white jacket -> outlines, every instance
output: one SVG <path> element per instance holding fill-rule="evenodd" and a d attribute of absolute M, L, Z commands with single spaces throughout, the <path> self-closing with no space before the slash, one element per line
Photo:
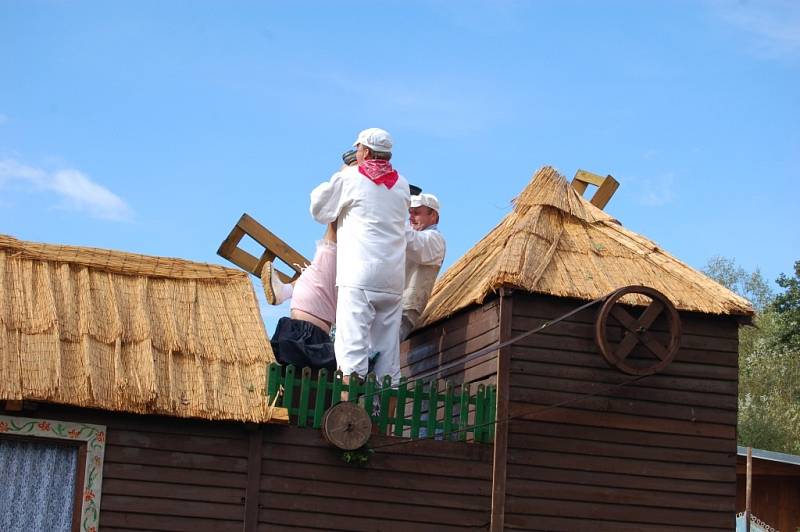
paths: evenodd
<path fill-rule="evenodd" d="M 401 175 L 390 190 L 384 185 L 377 185 L 359 172 L 355 165 L 334 173 L 330 180 L 317 186 L 311 193 L 310 211 L 313 218 L 320 223 L 326 224 L 337 220 L 337 285 L 375 291 L 402 294 L 404 287 L 404 274 L 406 243 L 405 227 L 410 199 L 408 182 Z"/>
<path fill-rule="evenodd" d="M 406 225 L 406 238 L 407 242 L 405 274 L 406 284 L 403 294 L 403 312 L 411 310 L 416 312 L 416 319 L 424 310 L 431 293 L 444 258 L 446 249 L 445 240 L 435 224 L 420 231 L 413 230 L 410 225 Z"/>

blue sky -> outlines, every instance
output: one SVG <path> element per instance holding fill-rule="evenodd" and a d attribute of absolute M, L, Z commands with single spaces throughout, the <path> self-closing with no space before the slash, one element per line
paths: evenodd
<path fill-rule="evenodd" d="M 617 177 L 622 186 L 606 209 L 634 231 L 644 234 L 692 266 L 702 268 L 714 254 L 734 258 L 747 269 L 760 268 L 769 280 L 791 269 L 800 252 L 796 210 L 800 157 L 800 2 L 794 1 L 629 1 L 433 2 L 0 2 L 0 232 L 28 240 L 100 247 L 225 264 L 215 250 L 243 211 L 251 214 L 308 257 L 322 229 L 308 215 L 308 192 L 337 168 L 340 156 L 363 127 L 384 127 L 395 136 L 395 165 L 409 180 L 438 195 L 442 203 L 442 229 L 449 243 L 445 267 L 462 255 L 510 210 L 510 202 L 540 166 L 553 165 L 569 178 L 580 168 Z M 270 323 L 285 307 L 265 314 Z"/>

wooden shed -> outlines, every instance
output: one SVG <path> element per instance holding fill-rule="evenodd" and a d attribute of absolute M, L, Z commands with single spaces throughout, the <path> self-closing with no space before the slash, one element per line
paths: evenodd
<path fill-rule="evenodd" d="M 266 372 L 273 357 L 252 287 L 246 272 L 183 260 L 88 248 L 32 243 L 0 235 L 0 472 L 0 530 L 96 531 L 129 530 L 191 531 L 320 530 L 450 530 L 488 527 L 491 489 L 491 446 L 439 441 L 417 441 L 395 446 L 396 438 L 374 435 L 370 443 L 379 450 L 364 467 L 349 466 L 322 438 L 319 431 L 274 423 L 281 414 L 266 401 Z"/>
<path fill-rule="evenodd" d="M 783 531 L 795 531 L 800 528 L 800 456 L 752 448 L 751 471 L 751 514 L 763 524 L 762 528 Z M 739 446 L 737 465 L 737 512 L 741 515 L 746 511 L 746 492 L 747 448 Z"/>
<path fill-rule="evenodd" d="M 412 377 L 432 373 L 461 382 L 496 382 L 498 390 L 496 439 L 493 450 L 491 528 L 539 530 L 618 530 L 733 529 L 736 509 L 737 327 L 754 313 L 748 302 L 662 250 L 657 244 L 623 227 L 616 219 L 589 203 L 553 168 L 541 168 L 515 201 L 513 211 L 439 278 L 420 326 L 404 346 L 403 371 Z M 621 308 L 598 327 L 598 310 L 611 292 L 633 284 L 656 289 L 676 306 L 682 330 L 676 357 L 648 375 L 648 359 L 658 361 L 646 344 L 670 345 L 670 322 L 649 297 L 626 294 L 618 300 Z M 597 340 L 598 328 L 611 346 L 625 347 L 622 356 L 633 371 L 625 373 L 601 355 Z M 517 336 L 536 329 L 535 333 L 508 344 Z M 569 316 L 588 301 L 597 303 Z"/>
<path fill-rule="evenodd" d="M 12 501 L 0 517 L 0 530 L 20 525 L 56 530 L 155 530 L 196 531 L 315 530 L 656 530 L 733 528 L 736 506 L 737 328 L 753 313 L 749 303 L 695 271 L 587 202 L 552 168 L 543 168 L 515 201 L 513 212 L 447 271 L 438 282 L 420 327 L 404 345 L 403 372 L 407 376 L 445 377 L 457 383 L 496 383 L 496 412 L 487 418 L 477 405 L 471 415 L 463 387 L 460 422 L 492 419 L 493 444 L 440 440 L 433 430 L 422 440 L 373 435 L 369 441 L 373 456 L 361 468 L 346 464 L 343 453 L 326 444 L 318 430 L 278 424 L 267 390 L 267 365 L 274 360 L 246 272 L 180 260 L 77 247 L 37 244 L 0 236 L 0 463 L 9 481 L 0 486 L 0 501 Z M 632 284 L 663 293 L 666 304 L 653 295 L 614 292 Z M 666 310 L 673 303 L 681 322 L 679 335 Z M 414 385 L 415 416 L 419 417 L 419 388 Z M 309 405 L 302 400 L 300 422 L 306 419 Z M 473 439 L 486 441 L 485 425 Z M 304 375 L 305 396 L 312 390 Z"/>
<path fill-rule="evenodd" d="M 152 481 L 175 482 L 171 490 L 202 489 L 192 484 L 203 475 L 201 471 L 186 472 L 186 463 L 175 463 L 163 449 L 205 450 L 208 463 L 226 459 L 224 429 L 209 426 L 204 437 L 186 437 L 187 426 L 176 418 L 261 422 L 270 419 L 271 411 L 262 389 L 268 363 L 273 360 L 251 284 L 245 273 L 217 266 L 96 249 L 31 243 L 0 235 L 0 398 L 6 402 L 0 421 L 0 457 L 6 479 L 17 481 L 5 485 L 4 501 L 21 512 L 4 512 L 2 529 L 69 529 L 94 530 L 102 513 L 105 528 L 129 514 L 160 514 L 159 499 L 165 484 L 142 482 L 149 467 Z M 70 523 L 50 521 L 57 506 Z M 47 508 L 38 522 L 27 511 Z M 121 413 L 148 414 L 139 418 Z M 49 480 L 40 486 L 36 478 Z"/>

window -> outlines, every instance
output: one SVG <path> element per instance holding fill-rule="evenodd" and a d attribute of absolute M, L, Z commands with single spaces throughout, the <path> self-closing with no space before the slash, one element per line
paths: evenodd
<path fill-rule="evenodd" d="M 61 421 L 0 415 L 0 469 L 3 479 L 0 483 L 0 530 L 39 530 L 95 532 L 98 527 L 106 430 L 105 426 Z"/>

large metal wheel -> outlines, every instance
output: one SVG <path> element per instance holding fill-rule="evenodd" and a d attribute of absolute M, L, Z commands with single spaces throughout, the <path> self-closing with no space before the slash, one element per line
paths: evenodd
<path fill-rule="evenodd" d="M 650 287 L 634 285 L 621 288 L 609 295 L 599 311 L 595 323 L 595 339 L 602 355 L 608 364 L 628 374 L 642 376 L 657 373 L 666 367 L 674 358 L 680 346 L 681 334 L 681 324 L 679 315 L 673 304 L 664 294 Z M 618 301 L 625 296 L 632 294 L 645 296 L 652 301 L 637 319 Z M 657 339 L 650 329 L 656 320 L 665 313 L 668 324 L 669 341 L 665 344 Z M 614 345 L 610 342 L 608 333 L 609 317 L 613 317 L 623 329 L 624 333 L 620 342 Z M 639 357 L 635 364 L 627 358 L 640 343 L 655 358 L 651 364 Z"/>
<path fill-rule="evenodd" d="M 341 402 L 329 408 L 324 414 L 321 427 L 323 436 L 329 443 L 338 448 L 347 451 L 358 449 L 365 445 L 370 438 L 372 425 L 370 417 L 363 408 L 352 402 Z"/>

